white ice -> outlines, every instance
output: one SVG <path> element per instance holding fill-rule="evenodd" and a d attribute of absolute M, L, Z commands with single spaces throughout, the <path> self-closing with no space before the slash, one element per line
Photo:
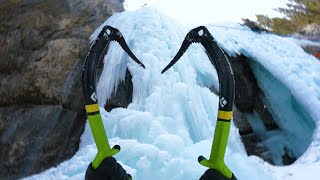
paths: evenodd
<path fill-rule="evenodd" d="M 119 81 L 124 79 L 126 68 L 131 72 L 133 85 L 133 101 L 127 109 L 117 108 L 108 113 L 101 109 L 104 123 L 111 145 L 119 144 L 122 150 L 115 157 L 135 179 L 199 179 L 206 169 L 197 163 L 197 159 L 200 154 L 209 157 L 216 118 L 218 105 L 218 97 L 207 88 L 213 85 L 218 89 L 218 82 L 216 73 L 201 46 L 196 44 L 192 45 L 184 56 L 170 69 L 165 73 L 161 75 L 161 71 L 170 61 L 176 53 L 190 27 L 183 27 L 177 23 L 153 9 L 142 8 L 138 10 L 115 14 L 96 30 L 91 39 L 95 38 L 104 25 L 108 24 L 120 30 L 133 52 L 146 66 L 145 71 L 127 56 L 117 44 L 111 45 L 109 53 L 105 58 L 105 66 L 97 88 L 98 97 L 101 108 L 116 88 Z M 305 53 L 297 44 L 290 39 L 268 34 L 257 34 L 250 31 L 210 26 L 208 28 L 221 47 L 231 55 L 243 54 L 251 58 L 258 66 L 270 74 L 289 91 L 302 109 L 311 119 L 316 124 L 311 144 L 304 154 L 293 165 L 284 167 L 272 166 L 256 156 L 248 156 L 241 141 L 236 127 L 232 124 L 225 159 L 226 163 L 239 180 L 303 179 L 301 178 L 315 179 L 320 175 L 320 154 L 320 110 L 320 62 L 313 57 Z M 97 151 L 88 123 L 81 138 L 80 150 L 70 159 L 55 167 L 25 179 L 83 179 L 87 166 L 93 159 Z M 244 29 L 241 25 L 227 24 L 235 28 Z M 263 75 L 256 70 L 257 75 Z"/>

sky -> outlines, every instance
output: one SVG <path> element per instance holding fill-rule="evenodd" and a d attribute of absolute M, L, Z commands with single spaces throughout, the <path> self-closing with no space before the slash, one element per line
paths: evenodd
<path fill-rule="evenodd" d="M 201 24 L 205 23 L 226 22 L 242 22 L 240 18 L 248 18 L 251 20 L 256 20 L 255 14 L 260 14 L 267 15 L 271 17 L 282 16 L 282 15 L 273 9 L 280 7 L 284 7 L 288 0 L 125 0 L 125 10 L 133 10 L 145 5 L 154 7 L 163 13 L 177 20 L 182 24 Z"/>

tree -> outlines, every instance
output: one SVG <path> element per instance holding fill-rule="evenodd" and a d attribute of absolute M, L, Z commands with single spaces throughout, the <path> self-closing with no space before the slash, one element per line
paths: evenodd
<path fill-rule="evenodd" d="M 315 23 L 320 25 L 320 0 L 289 0 L 289 3 L 285 4 L 288 6 L 285 8 L 281 8 L 275 9 L 286 16 L 282 18 L 276 17 L 278 18 L 270 18 L 266 16 L 262 15 L 256 15 L 258 23 L 265 28 L 269 29 L 276 33 L 283 34 L 288 34 L 299 31 L 302 28 L 309 24 Z"/>

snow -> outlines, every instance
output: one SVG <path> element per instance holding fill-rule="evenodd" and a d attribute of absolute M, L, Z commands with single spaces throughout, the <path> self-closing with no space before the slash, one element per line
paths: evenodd
<path fill-rule="evenodd" d="M 129 58 L 117 44 L 113 43 L 110 47 L 108 55 L 104 59 L 105 65 L 97 87 L 99 103 L 102 107 L 113 91 L 117 88 L 117 84 L 125 78 L 126 67 L 131 72 L 133 85 L 133 101 L 128 108 L 116 108 L 109 113 L 100 108 L 103 120 L 111 145 L 119 144 L 122 150 L 115 157 L 135 179 L 198 179 L 206 169 L 197 162 L 198 155 L 209 157 L 218 108 L 218 97 L 208 89 L 213 85 L 218 89 L 218 82 L 216 73 L 205 53 L 200 45 L 193 44 L 177 64 L 161 75 L 161 70 L 166 66 L 176 53 L 185 35 L 192 28 L 182 26 L 153 9 L 147 8 L 141 8 L 135 11 L 131 11 L 115 14 L 96 30 L 91 37 L 93 41 L 104 25 L 108 24 L 120 30 L 132 51 L 146 66 L 145 70 Z M 221 47 L 231 55 L 243 54 L 251 58 L 254 71 L 260 85 L 266 89 L 271 88 L 266 97 L 271 98 L 271 106 L 292 106 L 286 101 L 281 101 L 277 104 L 271 95 L 279 90 L 279 95 L 297 102 L 292 103 L 300 109 L 294 123 L 288 122 L 293 117 L 283 118 L 283 127 L 288 127 L 287 133 L 291 133 L 290 127 L 297 133 L 307 134 L 300 144 L 294 139 L 289 139 L 289 143 L 293 142 L 302 156 L 292 165 L 284 167 L 272 166 L 256 156 L 248 156 L 240 139 L 237 128 L 232 124 L 225 159 L 227 165 L 233 172 L 239 180 L 299 179 L 320 177 L 320 172 L 315 170 L 320 169 L 320 87 L 320 63 L 313 57 L 304 53 L 300 46 L 291 39 L 267 34 L 257 34 L 253 32 L 240 30 L 246 28 L 236 24 L 222 24 L 233 28 L 207 26 L 210 31 Z M 39 174 L 24 179 L 83 179 L 87 166 L 93 159 L 97 151 L 91 133 L 88 122 L 81 138 L 79 151 L 70 159 L 54 167 Z M 284 116 L 289 115 L 284 112 L 273 112 L 276 116 L 280 113 Z M 275 80 L 280 86 L 271 86 Z M 263 75 L 267 72 L 268 76 Z M 280 110 L 289 110 L 285 108 Z"/>

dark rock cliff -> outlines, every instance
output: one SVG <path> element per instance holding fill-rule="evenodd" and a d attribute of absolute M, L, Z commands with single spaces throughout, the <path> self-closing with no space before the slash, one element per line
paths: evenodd
<path fill-rule="evenodd" d="M 83 62 L 89 46 L 88 38 L 97 27 L 107 18 L 115 12 L 123 11 L 122 0 L 92 0 L 88 1 L 74 0 L 2 0 L 0 4 L 0 131 L 0 179 L 15 179 L 35 173 L 56 165 L 60 162 L 69 158 L 75 153 L 78 148 L 86 117 L 83 107 L 81 83 L 81 73 Z"/>
<path fill-rule="evenodd" d="M 268 130 L 277 129 L 278 127 L 274 120 L 272 116 L 261 100 L 261 96 L 263 92 L 259 87 L 252 71 L 249 64 L 250 59 L 242 55 L 236 57 L 229 57 L 230 63 L 232 67 L 234 73 L 235 83 L 235 89 L 234 116 L 233 120 L 236 127 L 239 128 L 239 132 L 241 136 L 242 141 L 247 151 L 248 155 L 256 155 L 269 162 L 273 163 L 269 156 L 268 158 L 267 149 L 261 145 L 261 140 L 258 134 L 255 133 L 252 128 L 245 113 L 250 114 L 257 113 L 261 120 L 264 125 Z"/>
<path fill-rule="evenodd" d="M 299 32 L 294 34 L 293 36 L 304 39 L 306 39 L 314 41 L 320 42 L 320 24 L 312 23 L 314 24 L 310 24 L 301 29 Z"/>
<path fill-rule="evenodd" d="M 315 23 L 307 26 L 302 29 L 297 33 L 293 34 L 293 37 L 310 40 L 316 42 L 320 43 L 320 24 L 315 24 Z M 311 45 L 302 46 L 302 47 L 306 53 L 313 55 L 318 59 L 320 60 L 320 46 L 318 45 L 313 45 L 309 44 Z"/>
<path fill-rule="evenodd" d="M 234 114 L 233 118 L 235 126 L 239 129 L 239 133 L 242 141 L 246 149 L 248 155 L 254 155 L 258 156 L 271 164 L 276 164 L 271 157 L 269 150 L 263 145 L 262 141 L 263 137 L 253 129 L 252 125 L 249 121 L 250 116 L 254 115 L 254 121 L 260 121 L 266 129 L 268 131 L 280 130 L 274 118 L 270 112 L 268 107 L 264 104 L 263 100 L 264 94 L 263 89 L 260 88 L 250 65 L 251 60 L 247 57 L 242 55 L 235 57 L 229 57 L 230 63 L 232 67 L 234 73 L 235 83 L 235 99 L 233 112 Z M 292 164 L 296 159 L 296 157 L 290 157 L 286 151 L 282 159 L 283 166 L 284 165 Z"/>

